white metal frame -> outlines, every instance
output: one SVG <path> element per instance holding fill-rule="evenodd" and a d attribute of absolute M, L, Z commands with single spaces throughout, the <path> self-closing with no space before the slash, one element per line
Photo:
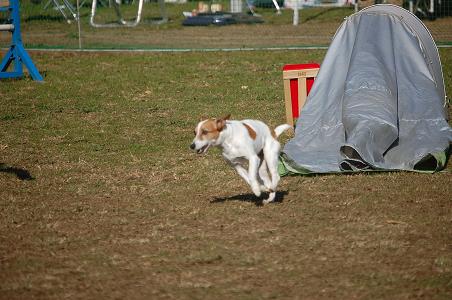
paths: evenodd
<path fill-rule="evenodd" d="M 47 9 L 53 2 L 54 9 L 59 11 L 61 13 L 68 23 L 71 23 L 71 21 L 67 15 L 65 11 L 66 9 L 75 21 L 79 20 L 78 19 L 78 15 L 74 6 L 67 0 L 61 0 L 61 4 L 58 0 L 50 0 L 44 5 L 44 10 Z"/>
<path fill-rule="evenodd" d="M 92 6 L 90 20 L 90 25 L 95 28 L 129 27 L 135 27 L 140 23 L 143 9 L 144 0 L 138 0 L 138 6 L 137 13 L 134 21 L 125 21 L 122 15 L 120 7 L 120 1 L 116 0 L 109 0 L 109 2 L 114 9 L 118 19 L 118 23 L 105 24 L 95 23 L 95 17 L 97 8 L 97 4 L 98 0 L 92 0 Z M 158 0 L 160 7 L 161 15 L 162 19 L 158 21 L 152 23 L 158 24 L 167 23 L 168 19 L 166 12 L 164 0 Z"/>
<path fill-rule="evenodd" d="M 319 0 L 320 3 L 316 3 L 310 2 L 306 3 L 306 1 L 299 0 L 295 0 L 294 6 L 290 8 L 293 10 L 293 25 L 296 25 L 295 26 L 299 24 L 300 15 L 299 10 L 310 7 L 342 7 L 346 5 L 353 5 L 356 13 L 358 10 L 358 0 L 350 0 L 339 2 L 336 3 L 327 1 L 325 3 L 321 3 Z"/>

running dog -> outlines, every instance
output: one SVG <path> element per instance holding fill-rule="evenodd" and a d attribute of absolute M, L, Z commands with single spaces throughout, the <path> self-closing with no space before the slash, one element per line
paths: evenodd
<path fill-rule="evenodd" d="M 277 126 L 274 130 L 270 128 L 263 122 L 256 120 L 229 120 L 230 115 L 223 118 L 215 118 L 205 119 L 199 122 L 196 127 L 194 132 L 195 136 L 190 148 L 198 154 L 206 153 L 211 146 L 221 147 L 224 158 L 250 186 L 253 192 L 257 197 L 261 197 L 261 192 L 269 192 L 268 198 L 262 201 L 265 204 L 271 202 L 275 199 L 277 186 L 280 179 L 277 169 L 280 146 L 277 137 L 292 126 L 285 124 Z M 248 162 L 248 169 L 245 168 Z"/>

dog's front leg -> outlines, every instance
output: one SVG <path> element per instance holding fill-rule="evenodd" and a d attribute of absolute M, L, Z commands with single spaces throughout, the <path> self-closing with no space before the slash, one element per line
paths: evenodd
<path fill-rule="evenodd" d="M 250 181 L 248 177 L 248 173 L 246 169 L 241 165 L 239 164 L 232 164 L 233 167 L 237 172 L 245 181 L 248 185 L 250 185 Z"/>
<path fill-rule="evenodd" d="M 231 159 L 228 157 L 224 155 L 223 156 L 224 158 L 229 165 L 234 168 L 239 175 L 243 178 L 248 185 L 250 184 L 250 182 L 248 176 L 248 172 L 243 166 L 243 159 L 237 158 Z"/>
<path fill-rule="evenodd" d="M 256 156 L 251 156 L 249 159 L 249 163 L 248 174 L 249 184 L 254 194 L 258 197 L 261 195 L 261 190 L 259 182 L 257 178 L 258 169 L 260 164 L 260 160 L 258 156 L 254 155 Z"/>

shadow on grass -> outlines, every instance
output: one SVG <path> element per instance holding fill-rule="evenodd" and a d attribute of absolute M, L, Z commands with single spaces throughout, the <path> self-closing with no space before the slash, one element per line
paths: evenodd
<path fill-rule="evenodd" d="M 341 7 L 333 7 L 331 8 L 330 8 L 323 10 L 318 13 L 308 17 L 302 22 L 300 23 L 305 23 L 315 19 L 321 17 L 321 16 L 331 12 L 334 11 L 342 9 Z"/>
<path fill-rule="evenodd" d="M 37 21 L 52 21 L 63 22 L 67 20 L 61 15 L 57 16 L 49 15 L 33 15 L 23 19 L 24 22 Z"/>
<path fill-rule="evenodd" d="M 263 201 L 268 195 L 263 193 L 263 197 L 258 197 L 253 194 L 249 193 L 250 194 L 241 194 L 232 196 L 224 197 L 213 197 L 215 198 L 209 202 L 213 204 L 218 203 L 222 203 L 228 201 L 234 201 L 251 202 L 255 204 L 257 206 L 263 206 L 262 200 Z M 276 194 L 275 198 L 273 202 L 276 203 L 282 203 L 284 197 L 289 193 L 286 191 L 277 191 Z"/>
<path fill-rule="evenodd" d="M 2 163 L 0 163 L 0 173 L 4 173 L 13 174 L 16 176 L 21 180 L 34 180 L 35 178 L 31 175 L 29 171 L 21 168 L 7 166 L 6 164 Z"/>

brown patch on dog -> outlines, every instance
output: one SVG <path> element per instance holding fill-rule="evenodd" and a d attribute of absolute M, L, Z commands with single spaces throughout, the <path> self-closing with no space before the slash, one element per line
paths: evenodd
<path fill-rule="evenodd" d="M 273 128 L 270 128 L 270 131 L 273 138 L 277 139 L 277 136 Z"/>
<path fill-rule="evenodd" d="M 231 115 L 229 114 L 225 116 L 226 117 L 216 119 L 217 130 L 220 131 L 222 131 L 226 126 L 226 121 L 229 120 Z"/>
<path fill-rule="evenodd" d="M 216 127 L 218 131 L 222 131 L 225 128 L 226 124 L 226 120 L 222 119 L 216 119 Z"/>
<path fill-rule="evenodd" d="M 205 118 L 203 122 L 199 128 L 197 127 L 194 132 L 197 137 L 202 140 L 210 140 L 217 139 L 220 133 L 226 126 L 226 120 L 230 119 L 230 114 L 222 118 L 215 119 L 213 118 L 209 118 L 211 119 Z"/>
<path fill-rule="evenodd" d="M 217 121 L 219 120 L 213 119 L 208 119 L 203 123 L 199 129 L 198 135 L 200 136 L 200 139 L 205 140 L 210 140 L 217 139 L 219 135 L 221 130 L 219 130 L 217 126 Z"/>
<path fill-rule="evenodd" d="M 256 132 L 248 125 L 244 123 L 243 124 L 246 128 L 250 136 L 253 140 L 255 140 L 257 135 L 256 136 Z"/>

